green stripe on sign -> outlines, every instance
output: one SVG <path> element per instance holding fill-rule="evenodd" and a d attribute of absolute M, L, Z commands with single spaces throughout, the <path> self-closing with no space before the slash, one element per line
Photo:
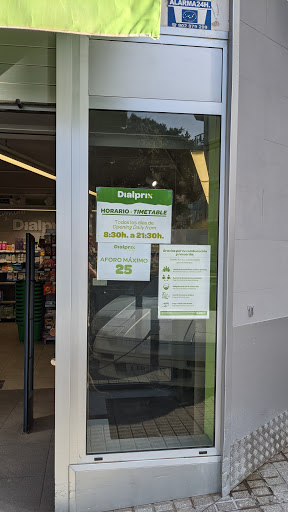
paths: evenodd
<path fill-rule="evenodd" d="M 98 187 L 97 190 L 97 202 L 117 203 L 129 205 L 133 204 L 142 203 L 151 205 L 168 206 L 172 205 L 172 190 L 138 189 L 118 188 L 102 187 Z"/>

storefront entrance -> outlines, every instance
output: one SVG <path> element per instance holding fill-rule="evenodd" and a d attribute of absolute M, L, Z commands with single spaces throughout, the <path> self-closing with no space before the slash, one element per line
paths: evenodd
<path fill-rule="evenodd" d="M 91 40 L 60 35 L 57 39 L 58 78 L 57 89 L 58 144 L 57 167 L 61 174 L 57 179 L 57 236 L 58 258 L 57 302 L 58 306 L 56 367 L 56 502 L 59 512 L 69 503 L 71 508 L 101 512 L 130 506 L 220 491 L 221 470 L 221 358 L 223 306 L 225 144 L 226 86 L 226 42 L 198 39 L 164 37 L 156 42 Z M 181 88 L 175 69 L 181 70 Z"/>
<path fill-rule="evenodd" d="M 50 362 L 55 353 L 55 257 L 56 245 L 55 232 L 56 224 L 55 113 L 39 109 L 35 110 L 26 109 L 22 111 L 9 109 L 1 111 L 0 148 L 0 350 L 1 357 L 0 378 L 0 399 L 1 419 L 0 426 L 1 490 L 0 508 L 4 510 L 54 510 L 54 368 Z M 31 233 L 35 239 L 34 356 L 34 421 L 29 434 L 23 434 L 24 378 L 25 285 L 27 272 L 26 261 L 26 233 Z"/>

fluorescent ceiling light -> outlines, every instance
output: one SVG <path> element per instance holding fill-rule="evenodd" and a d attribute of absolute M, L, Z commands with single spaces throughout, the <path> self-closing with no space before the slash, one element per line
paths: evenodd
<path fill-rule="evenodd" d="M 206 161 L 205 156 L 203 151 L 195 152 L 191 152 L 191 153 L 196 169 L 199 179 L 205 195 L 207 203 L 209 204 L 209 176 Z"/>
<path fill-rule="evenodd" d="M 0 154 L 0 160 L 2 160 L 8 163 L 37 174 L 49 179 L 56 181 L 56 176 L 50 173 L 44 171 L 38 168 L 25 163 L 18 160 L 14 158 L 12 158 L 1 153 Z"/>
<path fill-rule="evenodd" d="M 41 169 L 23 162 L 14 158 L 4 155 L 6 154 L 0 153 L 0 160 L 4 161 L 12 165 L 14 165 L 23 169 L 34 173 L 46 178 L 56 181 L 56 176 Z M 97 193 L 90 190 L 89 189 L 89 194 L 97 197 Z M 48 211 L 55 211 L 53 210 L 45 210 Z"/>

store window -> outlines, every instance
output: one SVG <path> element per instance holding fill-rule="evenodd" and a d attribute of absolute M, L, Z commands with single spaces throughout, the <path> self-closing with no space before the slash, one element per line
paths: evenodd
<path fill-rule="evenodd" d="M 89 258 L 87 414 L 87 454 L 206 447 L 214 446 L 215 420 L 215 363 L 216 341 L 219 167 L 220 157 L 220 116 L 94 110 L 90 112 L 89 161 Z"/>

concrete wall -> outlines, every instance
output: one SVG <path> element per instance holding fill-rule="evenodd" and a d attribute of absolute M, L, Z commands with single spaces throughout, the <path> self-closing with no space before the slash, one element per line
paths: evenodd
<path fill-rule="evenodd" d="M 288 360 L 288 138 L 287 126 L 288 122 L 288 0 L 240 0 L 240 71 L 239 94 L 238 155 L 237 169 L 233 318 L 232 390 L 231 443 L 235 447 L 246 437 L 246 445 L 251 445 L 245 456 L 232 448 L 231 472 L 234 485 L 282 446 L 277 447 L 271 431 L 266 444 L 260 441 L 254 456 L 250 437 L 288 409 L 288 374 L 286 364 Z M 247 306 L 254 306 L 254 315 L 249 319 Z M 288 436 L 286 431 L 283 442 L 288 444 Z"/>

